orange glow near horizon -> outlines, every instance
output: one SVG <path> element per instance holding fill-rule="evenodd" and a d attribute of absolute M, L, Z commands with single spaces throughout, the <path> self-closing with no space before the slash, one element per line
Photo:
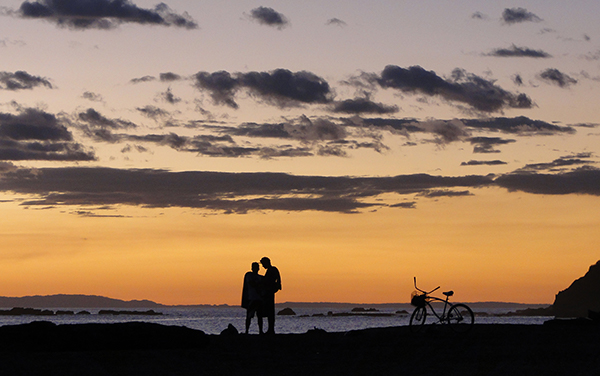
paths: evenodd
<path fill-rule="evenodd" d="M 599 259 L 593 245 L 600 242 L 596 197 L 574 195 L 557 197 L 510 193 L 497 189 L 484 189 L 473 196 L 419 201 L 416 209 L 381 209 L 376 212 L 358 214 L 290 213 L 253 213 L 245 215 L 200 215 L 180 210 L 149 210 L 127 209 L 133 216 L 122 218 L 79 217 L 56 210 L 26 210 L 5 202 L 0 234 L 2 253 L 0 278 L 3 296 L 66 294 L 100 295 L 124 300 L 147 299 L 166 304 L 239 304 L 242 278 L 252 262 L 269 255 L 282 274 L 283 290 L 277 294 L 277 302 L 294 301 L 370 303 L 408 302 L 415 275 L 421 288 L 429 290 L 441 284 L 443 290 L 455 290 L 455 301 L 502 301 L 551 304 L 556 293 L 584 274 Z"/>

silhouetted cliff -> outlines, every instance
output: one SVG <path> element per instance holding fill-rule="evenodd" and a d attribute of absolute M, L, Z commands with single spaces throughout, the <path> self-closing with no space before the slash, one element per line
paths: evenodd
<path fill-rule="evenodd" d="M 600 311 L 600 260 L 594 265 L 592 265 L 584 276 L 576 280 L 566 289 L 558 293 L 553 304 L 552 309 L 553 314 L 557 317 L 588 317 L 589 310 L 596 311 Z"/>

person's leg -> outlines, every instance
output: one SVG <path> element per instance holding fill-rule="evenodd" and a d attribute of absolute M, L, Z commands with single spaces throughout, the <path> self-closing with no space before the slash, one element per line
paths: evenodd
<path fill-rule="evenodd" d="M 266 305 L 265 310 L 267 317 L 268 324 L 268 328 L 267 333 L 269 334 L 273 334 L 276 332 L 274 331 L 275 317 L 274 294 L 273 296 L 269 296 L 265 302 Z"/>
<path fill-rule="evenodd" d="M 259 334 L 263 334 L 263 319 L 261 315 L 259 315 L 258 314 L 257 319 L 259 330 Z"/>
<path fill-rule="evenodd" d="M 251 321 L 250 309 L 247 309 L 246 315 L 245 328 L 245 333 L 248 334 Z"/>

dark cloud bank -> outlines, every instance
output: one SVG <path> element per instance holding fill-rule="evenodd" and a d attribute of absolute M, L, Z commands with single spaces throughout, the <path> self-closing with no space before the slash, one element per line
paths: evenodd
<path fill-rule="evenodd" d="M 250 211 L 303 211 L 308 210 L 328 212 L 351 213 L 385 206 L 403 208 L 415 208 L 415 202 L 399 198 L 397 203 L 383 204 L 375 199 L 378 195 L 386 193 L 409 194 L 430 198 L 466 196 L 472 195 L 466 188 L 479 188 L 489 186 L 500 186 L 512 191 L 520 191 L 538 194 L 580 194 L 600 195 L 600 169 L 585 167 L 559 174 L 517 172 L 500 176 L 494 180 L 488 176 L 441 177 L 422 174 L 372 178 L 297 176 L 279 173 L 172 172 L 161 170 L 124 170 L 105 168 L 72 168 L 16 169 L 4 164 L 1 169 L 0 190 L 37 196 L 21 205 L 50 207 L 67 205 L 91 208 L 131 205 L 149 208 L 183 207 L 228 213 L 246 213 Z"/>
<path fill-rule="evenodd" d="M 175 13 L 164 3 L 160 3 L 152 9 L 141 8 L 127 0 L 38 0 L 23 2 L 18 10 L 9 13 L 25 19 L 42 19 L 53 23 L 57 26 L 76 30 L 95 29 L 113 29 L 124 23 L 133 23 L 147 25 L 171 26 L 189 29 L 195 29 L 199 26 L 187 13 L 179 14 Z"/>

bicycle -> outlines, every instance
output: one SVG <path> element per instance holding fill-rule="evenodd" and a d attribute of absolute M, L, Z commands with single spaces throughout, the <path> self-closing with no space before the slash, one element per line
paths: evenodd
<path fill-rule="evenodd" d="M 410 331 L 414 333 L 421 331 L 425 324 L 428 314 L 428 306 L 430 312 L 437 318 L 437 322 L 441 324 L 447 324 L 454 332 L 461 333 L 466 333 L 473 327 L 474 321 L 474 315 L 471 309 L 466 305 L 461 303 L 455 304 L 450 304 L 449 299 L 454 294 L 453 290 L 441 293 L 447 298 L 443 299 L 429 295 L 441 287 L 439 286 L 430 291 L 425 291 L 417 288 L 416 277 L 414 277 L 414 285 L 416 290 L 411 295 L 411 304 L 416 307 L 411 316 L 409 323 Z M 444 307 L 440 316 L 432 306 L 431 302 L 440 302 L 444 303 Z"/>

